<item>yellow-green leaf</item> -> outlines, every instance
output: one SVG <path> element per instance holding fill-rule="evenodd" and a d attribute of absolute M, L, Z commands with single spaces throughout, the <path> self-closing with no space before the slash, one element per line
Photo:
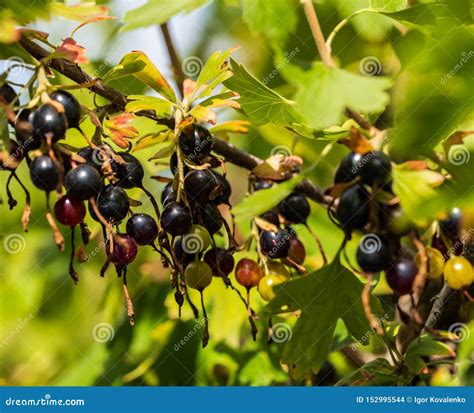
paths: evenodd
<path fill-rule="evenodd" d="M 168 117 L 172 116 L 173 103 L 167 100 L 156 97 L 144 95 L 130 95 L 127 99 L 131 100 L 126 106 L 126 111 L 134 113 L 145 110 L 150 110 L 154 111 L 159 118 Z"/>
<path fill-rule="evenodd" d="M 92 19 L 99 19 L 104 17 L 108 17 L 109 7 L 102 5 L 98 5 L 94 2 L 86 2 L 74 5 L 67 5 L 61 2 L 51 2 L 50 7 L 51 11 L 54 15 L 58 15 L 67 19 L 79 21 L 84 21 Z"/>

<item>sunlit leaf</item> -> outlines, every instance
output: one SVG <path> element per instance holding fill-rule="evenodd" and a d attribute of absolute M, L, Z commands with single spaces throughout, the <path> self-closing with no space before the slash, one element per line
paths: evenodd
<path fill-rule="evenodd" d="M 123 113 L 105 120 L 103 124 L 105 132 L 110 135 L 115 144 L 122 148 L 126 148 L 129 146 L 128 139 L 133 139 L 139 137 L 139 132 L 132 124 L 134 117 L 131 113 Z"/>
<path fill-rule="evenodd" d="M 167 100 L 152 96 L 142 95 L 129 95 L 127 99 L 131 100 L 126 106 L 126 111 L 134 113 L 145 110 L 149 110 L 154 111 L 158 118 L 162 118 L 166 117 L 167 118 L 171 116 L 173 107 L 173 103 Z"/>
<path fill-rule="evenodd" d="M 51 8 L 51 12 L 55 15 L 57 15 L 68 19 L 80 21 L 84 21 L 92 19 L 99 19 L 104 17 L 108 17 L 109 7 L 102 5 L 98 5 L 94 2 L 86 2 L 78 4 L 72 5 L 67 5 L 63 3 L 59 2 L 51 2 L 50 6 Z"/>

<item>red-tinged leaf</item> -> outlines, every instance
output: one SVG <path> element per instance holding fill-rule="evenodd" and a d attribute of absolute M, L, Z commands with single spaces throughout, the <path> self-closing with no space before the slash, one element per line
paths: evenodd
<path fill-rule="evenodd" d="M 127 148 L 129 145 L 127 139 L 133 139 L 139 137 L 139 132 L 131 123 L 134 119 L 133 115 L 126 112 L 109 119 L 104 122 L 104 127 L 105 131 L 119 147 L 123 148 Z"/>
<path fill-rule="evenodd" d="M 186 98 L 190 96 L 194 93 L 197 84 L 196 81 L 189 79 L 185 79 L 183 85 L 183 94 L 184 98 Z"/>
<path fill-rule="evenodd" d="M 63 42 L 50 57 L 60 57 L 69 61 L 73 63 L 80 64 L 84 64 L 88 63 L 88 59 L 85 55 L 85 48 L 77 44 L 75 40 L 71 38 L 65 38 Z"/>
<path fill-rule="evenodd" d="M 297 156 L 285 156 L 281 154 L 275 154 L 267 159 L 252 170 L 255 175 L 263 179 L 268 179 L 277 181 L 286 179 L 296 170 L 301 166 L 303 162 L 301 158 Z"/>
<path fill-rule="evenodd" d="M 95 2 L 86 2 L 78 4 L 72 5 L 67 5 L 61 2 L 51 2 L 50 7 L 52 14 L 61 16 L 67 19 L 79 21 L 85 21 L 93 19 L 99 19 L 103 17 L 108 17 L 109 7 L 102 5 L 96 5 Z"/>
<path fill-rule="evenodd" d="M 428 165 L 426 161 L 408 161 L 404 163 L 399 165 L 401 168 L 409 170 L 414 170 L 412 171 L 419 170 L 426 170 L 428 167 Z"/>
<path fill-rule="evenodd" d="M 115 19 L 115 17 L 109 16 L 97 16 L 99 17 L 94 17 L 83 22 L 76 27 L 71 34 L 71 37 L 80 29 L 88 24 L 100 21 L 107 20 Z"/>
<path fill-rule="evenodd" d="M 361 154 L 365 154 L 374 150 L 374 148 L 370 141 L 363 136 L 358 128 L 352 126 L 350 129 L 349 137 L 340 139 L 339 142 L 346 146 L 354 152 Z"/>

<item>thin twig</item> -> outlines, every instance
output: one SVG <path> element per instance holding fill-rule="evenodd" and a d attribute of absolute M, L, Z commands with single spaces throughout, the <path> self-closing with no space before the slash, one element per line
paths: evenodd
<path fill-rule="evenodd" d="M 168 53 L 171 63 L 175 80 L 178 86 L 180 94 L 182 93 L 183 84 L 186 78 L 183 72 L 180 60 L 174 46 L 174 43 L 170 34 L 169 28 L 167 23 L 163 23 L 160 27 L 162 33 L 165 41 Z"/>

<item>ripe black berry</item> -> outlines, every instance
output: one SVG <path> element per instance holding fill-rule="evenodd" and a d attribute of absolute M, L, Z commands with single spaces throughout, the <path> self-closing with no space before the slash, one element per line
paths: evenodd
<path fill-rule="evenodd" d="M 16 92 L 15 91 L 9 84 L 5 83 L 0 87 L 0 96 L 4 98 L 4 99 L 7 103 L 11 103 L 17 96 Z"/>
<path fill-rule="evenodd" d="M 137 245 L 132 237 L 126 234 L 114 234 L 113 250 L 111 254 L 108 244 L 107 247 L 107 254 L 113 264 L 118 265 L 126 265 L 132 262 L 135 258 L 137 254 L 138 250 Z"/>
<path fill-rule="evenodd" d="M 389 248 L 385 241 L 378 236 L 371 234 L 369 234 L 361 240 L 356 253 L 356 257 L 358 264 L 364 272 L 375 273 L 384 270 L 390 267 L 390 253 Z"/>
<path fill-rule="evenodd" d="M 94 167 L 88 164 L 82 164 L 73 169 L 72 169 L 66 174 L 64 183 L 69 195 L 84 200 L 97 196 L 101 190 L 103 185 L 100 174 L 98 172 Z"/>
<path fill-rule="evenodd" d="M 40 148 L 42 144 L 42 139 L 40 135 L 33 133 L 31 124 L 34 114 L 34 112 L 30 109 L 23 109 L 19 111 L 19 112 L 15 121 L 15 134 L 19 142 L 21 142 L 23 147 L 26 151 L 35 150 Z"/>
<path fill-rule="evenodd" d="M 179 138 L 179 146 L 182 153 L 190 160 L 194 162 L 198 162 L 210 154 L 212 147 L 212 136 L 207 128 L 197 124 L 187 130 L 182 132 Z"/>
<path fill-rule="evenodd" d="M 369 201 L 369 194 L 362 186 L 355 186 L 346 190 L 341 196 L 336 211 L 336 217 L 343 227 L 350 230 L 355 229 L 360 229 L 364 227 L 368 221 L 369 211 L 368 205 Z"/>
<path fill-rule="evenodd" d="M 165 204 L 168 198 L 174 194 L 175 194 L 173 187 L 173 182 L 169 182 L 165 187 L 162 192 L 160 198 L 162 205 L 165 206 Z"/>
<path fill-rule="evenodd" d="M 54 213 L 58 221 L 62 224 L 68 226 L 73 227 L 81 223 L 85 217 L 86 213 L 86 209 L 83 200 L 66 195 L 57 200 L 54 206 Z"/>
<path fill-rule="evenodd" d="M 269 257 L 273 259 L 279 258 L 283 258 L 287 257 L 290 246 L 290 236 L 287 230 L 279 230 L 276 233 L 271 231 L 262 231 L 260 235 L 260 247 L 263 253 Z"/>
<path fill-rule="evenodd" d="M 278 208 L 279 213 L 284 217 L 286 221 L 297 224 L 298 223 L 304 223 L 308 217 L 311 211 L 310 206 L 305 196 L 298 193 L 294 192 L 289 195 L 282 201 L 279 203 Z"/>
<path fill-rule="evenodd" d="M 119 181 L 118 185 L 126 189 L 129 189 L 141 186 L 144 175 L 144 170 L 140 162 L 137 158 L 130 154 L 125 152 L 121 152 L 117 154 L 120 155 L 124 161 L 124 163 L 120 164 L 116 162 L 113 163 L 113 168 Z"/>
<path fill-rule="evenodd" d="M 199 222 L 198 217 L 202 221 L 202 225 L 206 228 L 211 235 L 219 231 L 223 223 L 223 219 L 218 209 L 214 204 L 208 204 L 203 207 L 199 207 L 196 211 L 195 216 L 196 214 L 196 222 Z"/>
<path fill-rule="evenodd" d="M 401 258 L 394 263 L 386 272 L 386 279 L 388 284 L 393 291 L 400 295 L 404 295 L 410 293 L 412 289 L 413 282 L 418 272 L 418 269 L 412 259 Z"/>
<path fill-rule="evenodd" d="M 334 180 L 335 184 L 353 181 L 358 175 L 361 166 L 360 162 L 362 157 L 359 153 L 351 152 L 343 158 L 336 171 Z"/>
<path fill-rule="evenodd" d="M 215 176 L 217 179 L 218 185 L 220 189 L 220 194 L 213 199 L 212 202 L 216 205 L 225 204 L 230 205 L 230 200 L 231 192 L 232 192 L 230 184 L 227 179 L 226 179 L 220 174 L 216 172 L 213 172 Z"/>
<path fill-rule="evenodd" d="M 174 151 L 170 158 L 169 164 L 171 173 L 174 175 L 178 173 L 178 162 L 177 153 L 175 152 Z M 183 175 L 186 175 L 190 170 L 190 169 L 187 165 L 183 163 Z"/>
<path fill-rule="evenodd" d="M 126 192 L 122 188 L 111 185 L 106 185 L 100 192 L 97 199 L 97 203 L 98 209 L 101 214 L 106 220 L 114 222 L 121 222 L 126 216 L 130 207 L 130 203 Z"/>
<path fill-rule="evenodd" d="M 150 215 L 141 213 L 132 215 L 127 222 L 126 227 L 127 234 L 131 236 L 135 240 L 138 245 L 148 245 L 152 244 L 158 235 L 158 227 L 156 221 Z"/>
<path fill-rule="evenodd" d="M 58 165 L 49 157 L 44 155 L 36 158 L 31 162 L 30 169 L 30 176 L 33 183 L 36 187 L 44 191 L 52 191 L 58 186 L 60 179 L 60 175 Z"/>
<path fill-rule="evenodd" d="M 187 207 L 182 203 L 175 202 L 171 202 L 163 209 L 160 221 L 162 227 L 165 231 L 174 236 L 178 235 L 182 235 L 188 232 L 192 224 L 192 220 L 191 213 Z"/>
<path fill-rule="evenodd" d="M 69 128 L 75 128 L 79 127 L 81 116 L 81 107 L 77 99 L 73 95 L 66 91 L 60 90 L 51 93 L 51 99 L 63 104 L 65 116 L 67 120 L 67 124 Z"/>
<path fill-rule="evenodd" d="M 32 120 L 33 132 L 45 138 L 50 136 L 54 142 L 65 137 L 67 126 L 67 121 L 64 113 L 60 113 L 52 104 L 45 104 L 35 111 Z"/>
<path fill-rule="evenodd" d="M 276 210 L 277 209 L 271 209 L 267 211 L 260 215 L 261 218 L 268 222 L 278 227 L 280 225 L 278 213 Z"/>
<path fill-rule="evenodd" d="M 182 236 L 177 236 L 173 245 L 173 247 L 174 253 L 176 258 L 183 268 L 187 268 L 185 267 L 190 263 L 195 260 L 195 258 L 196 254 L 191 254 L 184 251 L 182 243 L 183 241 Z"/>
<path fill-rule="evenodd" d="M 392 169 L 390 159 L 387 155 L 380 151 L 376 151 L 365 154 L 361 160 L 360 176 L 363 182 L 369 185 L 377 184 L 381 185 L 385 183 L 389 180 L 391 173 Z"/>
<path fill-rule="evenodd" d="M 186 176 L 184 182 L 184 190 L 187 196 L 188 202 L 192 202 L 204 205 L 209 202 L 211 194 L 218 185 L 218 181 L 215 175 L 210 170 L 191 170 Z"/>
<path fill-rule="evenodd" d="M 232 271 L 234 267 L 234 258 L 230 252 L 223 248 L 214 248 L 205 253 L 204 260 L 211 268 L 214 276 L 225 276 L 229 275 Z"/>
<path fill-rule="evenodd" d="M 266 189 L 268 189 L 272 187 L 274 183 L 273 181 L 262 179 L 256 179 L 258 180 L 254 181 L 252 185 L 255 192 L 256 191 Z"/>
<path fill-rule="evenodd" d="M 443 234 L 450 239 L 453 240 L 458 238 L 462 227 L 462 220 L 463 216 L 461 210 L 458 208 L 453 208 L 449 213 L 447 217 L 443 220 L 439 221 L 440 228 Z"/>

